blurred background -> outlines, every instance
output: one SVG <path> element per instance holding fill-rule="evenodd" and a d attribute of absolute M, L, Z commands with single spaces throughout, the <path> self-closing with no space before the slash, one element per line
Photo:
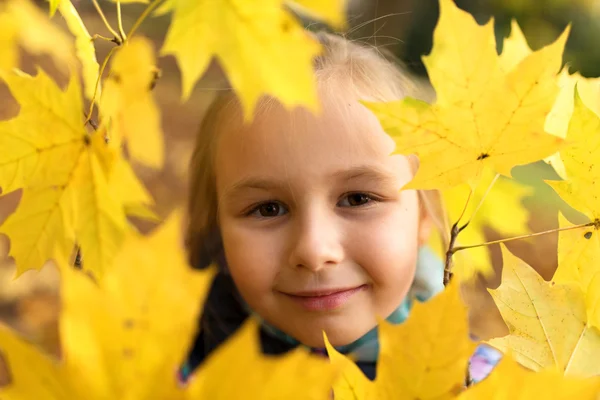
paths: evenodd
<path fill-rule="evenodd" d="M 600 0 L 456 0 L 458 6 L 472 13 L 479 22 L 483 23 L 493 17 L 500 50 L 503 38 L 509 35 L 511 18 L 516 18 L 532 48 L 536 49 L 553 41 L 569 22 L 573 24 L 564 59 L 572 69 L 587 77 L 600 76 L 600 47 L 597 43 L 600 33 Z M 179 72 L 172 57 L 158 59 L 162 75 L 155 88 L 155 97 L 161 109 L 163 127 L 166 138 L 167 157 L 164 169 L 157 171 L 135 166 L 136 171 L 154 197 L 158 214 L 163 217 L 184 201 L 187 192 L 186 169 L 196 131 L 207 107 L 218 90 L 227 86 L 226 80 L 216 62 L 209 68 L 188 102 L 181 104 Z M 420 57 L 429 52 L 432 44 L 432 34 L 438 15 L 437 0 L 349 0 L 348 9 L 349 30 L 345 34 L 351 39 L 366 42 L 395 54 L 416 74 L 426 79 L 426 73 Z M 39 272 L 30 271 L 13 283 L 14 265 L 8 257 L 9 243 L 5 237 L 0 236 L 0 319 L 53 353 L 58 351 L 56 320 L 59 310 L 57 273 L 50 265 Z M 541 162 L 534 165 L 515 169 L 516 178 L 534 189 L 533 195 L 524 199 L 524 204 L 531 212 L 529 227 L 534 232 L 555 228 L 557 224 L 557 211 L 561 210 L 573 219 L 578 218 L 541 180 L 557 178 L 552 169 Z M 485 289 L 499 285 L 499 275 L 486 281 L 482 279 L 468 292 L 473 312 L 471 319 L 474 332 L 482 337 L 503 334 L 506 329 Z M 536 268 L 544 278 L 550 279 L 556 266 L 556 233 L 526 240 L 507 243 L 510 250 Z M 89 0 L 73 0 L 91 34 L 110 36 Z M 157 50 L 162 45 L 169 17 L 148 18 L 139 31 L 154 40 Z M 40 64 L 62 84 L 67 81 L 46 58 L 21 54 L 23 69 L 32 73 L 35 64 Z M 0 84 L 0 120 L 14 116 L 18 108 L 6 88 Z M 0 223 L 16 208 L 20 195 L 18 191 L 0 198 Z M 133 23 L 145 7 L 134 4 L 123 6 L 125 31 Z M 113 2 L 99 1 L 109 20 L 116 26 L 116 10 Z M 98 60 L 102 60 L 113 44 L 96 40 Z M 495 271 L 500 272 L 501 262 L 499 247 L 491 246 Z M 500 238 L 491 228 L 485 232 L 489 240 Z M 303 21 L 311 30 L 320 27 L 311 21 Z M 60 26 L 64 25 L 58 12 L 53 18 Z M 46 11 L 47 3 L 39 0 L 38 5 Z M 143 230 L 151 226 L 139 224 Z"/>

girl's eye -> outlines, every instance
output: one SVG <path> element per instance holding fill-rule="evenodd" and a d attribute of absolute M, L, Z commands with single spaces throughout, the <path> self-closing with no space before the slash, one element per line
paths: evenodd
<path fill-rule="evenodd" d="M 343 198 L 337 205 L 348 207 L 356 207 L 364 205 L 374 200 L 372 197 L 365 193 L 350 193 Z"/>
<path fill-rule="evenodd" d="M 259 205 L 250 211 L 249 215 L 252 215 L 260 217 L 267 218 L 277 217 L 283 215 L 286 211 L 285 207 L 280 204 L 276 202 L 266 202 L 268 203 L 263 203 Z"/>

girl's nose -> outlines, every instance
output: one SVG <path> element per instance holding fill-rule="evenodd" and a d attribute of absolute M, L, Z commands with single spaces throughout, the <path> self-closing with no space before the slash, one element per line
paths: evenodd
<path fill-rule="evenodd" d="M 293 225 L 294 232 L 291 236 L 290 266 L 301 267 L 316 271 L 329 266 L 335 266 L 342 262 L 345 253 L 343 244 L 341 240 L 343 236 L 342 228 L 334 216 L 330 215 L 326 212 L 321 212 L 313 211 L 304 215 L 296 215 L 296 220 Z"/>

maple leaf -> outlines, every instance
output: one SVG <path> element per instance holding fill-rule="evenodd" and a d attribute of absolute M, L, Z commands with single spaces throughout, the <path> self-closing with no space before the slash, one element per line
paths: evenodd
<path fill-rule="evenodd" d="M 396 153 L 417 155 L 421 162 L 415 177 L 406 187 L 416 189 L 445 189 L 464 182 L 475 184 L 485 167 L 508 177 L 513 166 L 533 162 L 556 152 L 563 141 L 555 136 L 544 133 L 543 124 L 558 92 L 556 81 L 569 28 L 552 44 L 528 56 L 507 73 L 502 69 L 496 50 L 492 20 L 482 27 L 478 25 L 470 14 L 461 10 L 450 0 L 440 0 L 440 20 L 434 32 L 434 44 L 431 54 L 425 57 L 424 61 L 437 96 L 436 104 L 431 106 L 424 102 L 409 98 L 389 103 L 364 103 L 379 119 L 384 129 L 396 142 Z"/>
<path fill-rule="evenodd" d="M 312 60 L 320 51 L 320 46 L 302 27 L 283 6 L 282 0 L 232 2 L 224 0 L 217 0 L 210 2 L 199 2 L 195 0 L 183 0 L 172 3 L 174 10 L 171 24 L 160 55 L 175 55 L 182 74 L 183 98 L 188 99 L 196 82 L 207 68 L 213 56 L 219 61 L 233 87 L 240 98 L 246 119 L 250 118 L 259 97 L 264 94 L 276 97 L 286 106 L 304 105 L 313 110 L 318 110 Z M 299 2 L 314 15 L 324 16 L 337 21 L 342 20 L 341 0 L 324 0 Z M 332 12 L 332 4 L 338 5 L 336 12 Z"/>
<path fill-rule="evenodd" d="M 259 338 L 259 323 L 254 319 L 248 319 L 225 345 L 216 349 L 201 366 L 192 378 L 190 385 L 191 398 L 196 399 L 226 400 L 240 398 L 305 400 L 303 399 L 330 399 L 331 389 L 337 370 L 324 358 L 310 354 L 306 349 L 299 347 L 282 356 L 266 356 L 261 353 Z"/>
<path fill-rule="evenodd" d="M 600 381 L 597 377 L 584 379 L 577 377 L 566 377 L 554 370 L 546 370 L 539 372 L 532 372 L 519 365 L 510 355 L 506 353 L 488 377 L 481 382 L 470 387 L 458 396 L 457 400 L 474 400 L 478 399 L 501 400 L 528 400 L 534 398 L 540 398 L 558 400 L 581 399 L 597 399 L 600 388 Z"/>
<path fill-rule="evenodd" d="M 97 284 L 83 272 L 73 269 L 61 259 L 61 311 L 59 325 L 62 347 L 62 360 L 53 360 L 5 328 L 0 328 L 0 348 L 6 359 L 12 380 L 8 386 L 0 388 L 0 397 L 7 400 L 44 399 L 165 399 L 184 398 L 185 393 L 176 383 L 176 372 L 184 359 L 197 327 L 197 317 L 214 275 L 214 269 L 196 271 L 188 266 L 181 238 L 181 217 L 178 212 L 147 238 L 132 233 L 116 260 L 114 267 L 108 270 L 103 280 Z"/>
<path fill-rule="evenodd" d="M 600 365 L 595 361 L 600 355 L 600 331 L 588 325 L 586 317 L 584 294 L 577 285 L 565 284 L 544 281 L 542 277 L 526 263 L 510 253 L 505 246 L 501 245 L 504 262 L 501 285 L 495 290 L 489 290 L 509 329 L 509 335 L 499 338 L 491 339 L 489 344 L 505 352 L 509 351 L 513 353 L 517 361 L 526 367 L 536 371 L 553 368 L 562 373 L 582 377 L 594 376 L 600 374 Z"/>
<path fill-rule="evenodd" d="M 82 66 L 82 71 L 84 86 L 84 91 L 86 98 L 90 100 L 93 98 L 99 74 L 99 66 L 96 57 L 96 53 L 93 41 L 82 20 L 79 14 L 73 5 L 70 0 L 60 0 L 57 5 L 59 10 L 72 34 L 75 36 L 75 47 L 76 55 L 80 61 Z"/>
<path fill-rule="evenodd" d="M 151 87 L 156 77 L 156 61 L 152 44 L 147 38 L 139 37 L 134 37 L 123 45 L 114 56 L 110 73 L 104 84 L 103 93 L 99 105 L 102 124 L 106 125 L 111 136 L 119 143 L 123 140 L 127 141 L 129 153 L 133 159 L 151 167 L 158 168 L 164 164 L 164 145 L 159 110 L 152 96 Z"/>
<path fill-rule="evenodd" d="M 399 325 L 395 325 L 383 320 L 379 323 L 380 351 L 377 364 L 377 375 L 375 381 L 367 379 L 352 361 L 335 350 L 325 338 L 327 349 L 332 362 L 344 366 L 340 378 L 334 384 L 335 399 L 431 399 L 446 398 L 459 392 L 464 385 L 468 360 L 475 348 L 475 343 L 469 339 L 467 311 L 460 296 L 459 285 L 453 280 L 444 291 L 424 303 L 416 302 L 407 321 Z"/>
<path fill-rule="evenodd" d="M 569 67 L 567 63 L 563 68 L 559 76 L 558 83 L 560 90 L 552 108 L 546 118 L 545 125 L 545 131 L 562 138 L 566 137 L 569 123 L 574 107 L 574 100 L 573 93 L 576 84 L 584 103 L 597 113 L 600 113 L 600 78 L 584 78 L 577 72 L 569 74 Z M 517 23 L 513 21 L 511 27 L 511 35 L 505 40 L 500 59 L 502 66 L 507 70 L 511 69 L 532 52 L 522 32 Z M 560 177 L 567 179 L 566 171 L 558 152 L 545 158 L 545 161 L 553 167 Z"/>
<path fill-rule="evenodd" d="M 600 183 L 597 177 L 600 172 L 597 161 L 600 154 L 600 118 L 583 103 L 579 95 L 575 92 L 574 108 L 567 134 L 568 146 L 561 150 L 560 155 L 565 167 L 566 173 L 569 177 L 569 181 L 546 181 L 566 202 L 576 209 L 582 212 L 593 221 L 600 218 L 600 209 L 598 201 L 600 197 Z"/>
<path fill-rule="evenodd" d="M 586 300 L 590 325 L 600 327 L 600 311 L 597 307 L 600 303 L 600 280 L 594 278 L 600 273 L 596 263 L 600 256 L 600 241 L 598 237 L 598 229 L 600 218 L 600 185 L 598 164 L 597 160 L 600 155 L 600 118 L 584 104 L 576 90 L 573 113 L 567 133 L 568 146 L 561 151 L 560 155 L 565 167 L 566 174 L 570 177 L 568 181 L 546 181 L 568 204 L 585 214 L 593 224 L 589 229 L 583 230 L 564 231 L 559 233 L 558 253 L 559 265 L 553 279 L 559 283 L 576 282 L 587 294 Z M 569 226 L 568 222 L 561 216 L 558 221 L 561 228 Z"/>
<path fill-rule="evenodd" d="M 442 192 L 442 199 L 450 221 L 456 221 L 460 218 L 468 199 L 468 206 L 464 213 L 462 223 L 469 221 L 469 225 L 458 235 L 456 245 L 471 245 L 485 242 L 484 228 L 490 227 L 504 236 L 514 236 L 528 232 L 527 222 L 529 215 L 521 202 L 522 198 L 531 193 L 531 189 L 524 186 L 515 181 L 501 176 L 497 178 L 488 170 L 483 172 L 481 180 L 470 196 L 471 188 L 468 184 L 459 185 Z M 490 276 L 493 272 L 490 259 L 489 249 L 482 247 L 478 247 L 459 252 L 456 256 L 464 257 L 464 261 L 456 264 L 452 271 L 462 280 L 471 278 L 475 273 L 481 273 L 486 276 Z M 433 247 L 441 257 L 445 257 L 446 249 L 441 249 L 441 243 L 436 235 L 432 235 Z M 476 215 L 472 217 L 476 210 Z"/>
<path fill-rule="evenodd" d="M 10 253 L 15 259 L 18 275 L 28 269 L 38 269 L 59 250 L 60 254 L 67 255 L 71 253 L 75 240 L 79 243 L 86 258 L 85 267 L 99 277 L 115 255 L 121 243 L 126 224 L 123 206 L 111 193 L 107 183 L 106 168 L 102 164 L 103 159 L 114 159 L 102 136 L 98 133 L 90 137 L 84 129 L 81 93 L 76 76 L 72 78 L 64 92 L 40 69 L 37 75 L 33 77 L 21 72 L 7 73 L 2 75 L 13 95 L 22 108 L 16 118 L 0 122 L 0 186 L 5 194 L 19 188 L 24 188 L 22 200 L 15 213 L 10 216 L 0 228 L 0 232 L 5 234 L 12 240 Z"/>
<path fill-rule="evenodd" d="M 6 0 L 0 4 L 0 21 L 4 23 L 0 24 L 0 38 L 2 46 L 0 46 L 0 69 L 8 70 L 17 67 L 18 57 L 17 57 L 19 45 L 29 52 L 35 54 L 49 54 L 57 66 L 62 72 L 67 72 L 76 65 L 76 60 L 73 54 L 73 41 L 69 36 L 50 21 L 47 15 L 29 0 Z"/>

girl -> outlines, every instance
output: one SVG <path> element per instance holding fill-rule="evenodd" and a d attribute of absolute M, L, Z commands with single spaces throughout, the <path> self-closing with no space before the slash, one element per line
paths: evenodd
<path fill-rule="evenodd" d="M 251 124 L 244 124 L 240 104 L 232 92 L 221 95 L 209 109 L 201 127 L 192 161 L 187 242 L 192 265 L 202 269 L 215 260 L 220 269 L 207 300 L 201 320 L 201 329 L 182 373 L 183 379 L 238 328 L 251 313 L 262 320 L 261 341 L 265 354 L 280 354 L 298 345 L 308 346 L 316 352 L 323 353 L 322 330 L 326 332 L 332 344 L 344 353 L 352 353 L 363 372 L 373 380 L 378 349 L 375 317 L 379 315 L 399 324 L 407 318 L 413 295 L 423 301 L 442 289 L 442 263 L 425 246 L 434 225 L 439 224 L 435 193 L 400 189 L 411 180 L 417 167 L 414 157 L 393 154 L 394 142 L 382 129 L 376 118 L 358 100 L 390 101 L 409 96 L 422 98 L 424 92 L 400 69 L 377 51 L 329 34 L 319 33 L 317 37 L 324 49 L 314 66 L 321 110 L 317 116 L 302 108 L 287 110 L 273 98 L 262 98 Z"/>

